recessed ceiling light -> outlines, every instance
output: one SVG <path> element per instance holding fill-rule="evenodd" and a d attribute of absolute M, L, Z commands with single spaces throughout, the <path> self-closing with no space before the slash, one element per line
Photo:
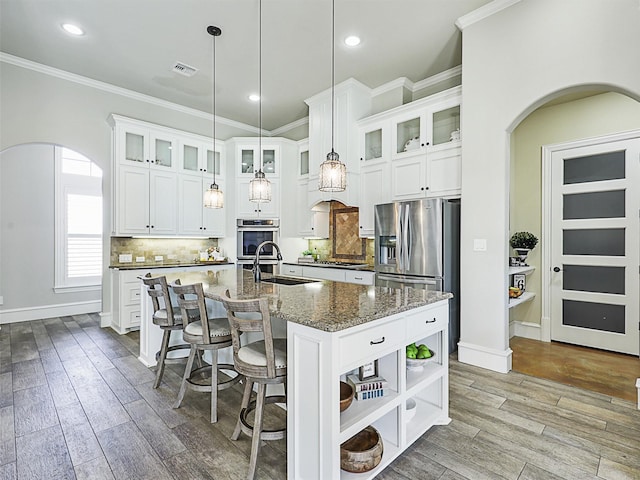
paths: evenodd
<path fill-rule="evenodd" d="M 351 47 L 359 45 L 361 41 L 359 37 L 354 35 L 353 35 L 346 37 L 344 41 L 346 45 Z"/>
<path fill-rule="evenodd" d="M 84 31 L 79 27 L 73 24 L 68 23 L 64 23 L 63 25 L 62 23 L 62 28 L 68 33 L 72 35 L 79 36 L 84 35 Z"/>
<path fill-rule="evenodd" d="M 257 94 L 250 94 L 248 98 L 252 101 L 255 102 L 259 101 L 260 100 L 260 96 Z"/>

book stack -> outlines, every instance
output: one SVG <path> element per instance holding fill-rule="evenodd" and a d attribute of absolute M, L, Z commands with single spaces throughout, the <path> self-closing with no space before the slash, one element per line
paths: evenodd
<path fill-rule="evenodd" d="M 379 376 L 368 378 L 364 380 L 359 380 L 358 376 L 354 374 L 347 375 L 347 382 L 354 388 L 355 396 L 354 394 L 356 400 L 366 400 L 385 396 L 388 383 L 383 377 Z"/>

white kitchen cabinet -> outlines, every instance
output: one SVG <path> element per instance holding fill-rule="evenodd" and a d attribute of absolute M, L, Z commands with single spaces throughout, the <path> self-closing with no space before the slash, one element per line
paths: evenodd
<path fill-rule="evenodd" d="M 178 171 L 182 174 L 188 174 L 210 179 L 212 184 L 214 170 L 217 178 L 225 176 L 223 156 L 224 158 L 224 143 L 215 141 L 215 151 L 210 139 L 205 139 L 201 137 L 185 137 L 180 139 L 179 146 Z"/>
<path fill-rule="evenodd" d="M 297 235 L 306 238 L 329 238 L 329 203 L 321 203 L 309 208 L 307 203 L 308 195 L 308 186 L 306 180 L 299 180 L 297 184 L 295 209 L 297 213 Z"/>
<path fill-rule="evenodd" d="M 367 162 L 361 167 L 360 180 L 359 226 L 359 237 L 373 237 L 375 228 L 374 219 L 374 205 L 387 203 L 391 201 L 390 168 L 389 162 L 383 159 L 373 160 Z"/>
<path fill-rule="evenodd" d="M 287 433 L 288 478 L 331 479 L 370 479 L 375 477 L 433 425 L 449 423 L 448 346 L 448 304 L 445 300 L 336 332 L 325 332 L 292 322 L 287 327 L 289 370 L 288 382 L 297 388 L 289 388 L 288 416 L 294 419 Z M 341 444 L 371 424 L 382 436 L 384 450 L 380 464 L 370 471 L 354 475 L 341 470 L 339 450 Z M 355 401 L 341 414 L 338 404 L 340 382 L 364 364 L 377 360 L 379 372 L 388 382 L 388 392 L 383 398 Z M 426 344 L 436 355 L 419 371 L 409 371 L 406 367 L 406 345 L 414 342 Z M 411 419 L 405 405 L 410 398 L 416 402 L 415 414 Z"/>
<path fill-rule="evenodd" d="M 438 146 L 427 148 L 424 152 L 420 152 L 414 155 L 392 160 L 391 165 L 391 199 L 395 201 L 429 197 L 457 196 L 461 195 L 461 151 L 460 142 L 452 142 Z"/>
<path fill-rule="evenodd" d="M 215 142 L 215 154 L 212 142 L 209 138 L 112 114 L 109 120 L 113 127 L 113 206 L 112 231 L 113 235 L 168 236 L 186 235 L 211 237 L 224 235 L 224 220 L 226 209 L 210 212 L 203 212 L 202 199 L 205 189 L 213 182 L 213 169 L 216 168 L 216 181 L 219 185 L 224 183 L 224 142 Z M 196 197 L 200 198 L 196 208 Z"/>
<path fill-rule="evenodd" d="M 355 270 L 340 268 L 323 267 L 308 265 L 295 265 L 296 273 L 290 273 L 290 275 L 299 276 L 306 278 L 326 280 L 367 285 L 375 285 L 375 272 L 367 270 Z M 283 267 L 283 273 L 287 271 L 285 269 L 293 266 L 285 264 Z"/>
<path fill-rule="evenodd" d="M 131 330 L 140 328 L 141 302 L 141 296 L 140 281 L 137 276 L 146 274 L 148 270 L 125 270 L 113 269 L 111 274 L 112 286 L 112 304 L 111 308 L 112 314 L 112 328 L 121 335 Z"/>
<path fill-rule="evenodd" d="M 116 191 L 117 219 L 115 233 L 125 235 L 175 235 L 177 231 L 177 178 L 174 171 L 151 170 L 144 166 L 135 166 L 121 165 L 118 169 L 118 179 Z"/>
<path fill-rule="evenodd" d="M 272 193 L 272 198 L 270 202 L 262 203 L 258 203 L 249 201 L 249 190 L 250 178 L 240 178 L 236 179 L 237 185 L 237 191 L 236 206 L 237 218 L 280 218 L 280 181 L 268 176 L 271 185 Z"/>
<path fill-rule="evenodd" d="M 178 189 L 179 194 L 178 209 L 178 232 L 180 235 L 193 236 L 206 236 L 218 238 L 225 236 L 226 228 L 226 212 L 225 208 L 217 209 L 207 208 L 203 206 L 203 199 L 204 193 L 209 187 L 212 180 L 197 175 L 179 174 L 178 177 L 179 184 Z M 225 183 L 217 179 L 215 180 L 221 191 L 225 192 Z"/>
<path fill-rule="evenodd" d="M 298 168 L 297 172 L 299 178 L 307 179 L 310 172 L 309 153 L 309 142 L 307 138 L 298 142 Z"/>
<path fill-rule="evenodd" d="M 156 128 L 150 124 L 142 122 L 116 124 L 115 133 L 117 148 L 117 159 L 124 164 L 139 165 L 144 164 L 154 168 L 169 170 L 176 170 L 176 164 L 177 138 L 174 132 L 160 127 Z"/>
<path fill-rule="evenodd" d="M 237 175 L 253 177 L 256 172 L 261 169 L 269 179 L 273 176 L 279 176 L 280 170 L 280 145 L 262 144 L 261 149 L 262 153 L 260 156 L 260 147 L 258 143 L 252 144 L 237 144 L 236 158 L 240 160 L 237 165 Z"/>

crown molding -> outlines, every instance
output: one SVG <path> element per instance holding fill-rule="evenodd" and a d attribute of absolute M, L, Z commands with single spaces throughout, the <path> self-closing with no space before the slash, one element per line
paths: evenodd
<path fill-rule="evenodd" d="M 188 107 L 113 85 L 42 64 L 9 54 L 0 51 L 0 62 L 11 64 L 16 66 L 34 71 L 92 88 L 172 110 L 207 120 L 211 120 L 211 113 Z M 215 118 L 218 123 L 232 127 L 241 129 L 251 133 L 259 134 L 259 128 L 229 119 L 224 117 L 216 116 Z"/>
<path fill-rule="evenodd" d="M 405 77 L 400 77 L 396 79 L 379 86 L 371 90 L 372 97 L 378 96 L 394 89 L 401 88 L 405 88 L 413 92 L 414 90 L 414 83 Z"/>
<path fill-rule="evenodd" d="M 280 136 L 281 134 L 291 130 L 305 125 L 309 123 L 309 118 L 307 116 L 282 126 L 275 129 L 270 132 L 270 136 Z"/>
<path fill-rule="evenodd" d="M 467 27 L 519 2 L 521 0 L 495 0 L 457 19 L 455 23 L 459 30 L 463 31 Z"/>
<path fill-rule="evenodd" d="M 462 74 L 462 66 L 460 65 L 444 71 L 420 81 L 413 83 L 413 92 L 414 92 L 430 87 L 439 83 L 446 80 L 453 78 Z"/>

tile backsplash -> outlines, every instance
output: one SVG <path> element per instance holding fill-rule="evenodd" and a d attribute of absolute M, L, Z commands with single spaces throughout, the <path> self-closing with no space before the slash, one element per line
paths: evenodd
<path fill-rule="evenodd" d="M 344 215 L 340 217 L 342 222 L 339 226 L 343 231 L 348 233 L 348 235 L 343 235 L 339 232 L 335 232 L 334 215 L 335 210 L 341 211 L 349 208 L 339 202 L 332 201 L 330 208 L 329 239 L 310 239 L 308 248 L 313 252 L 318 254 L 318 260 L 325 261 L 340 261 L 345 262 L 374 264 L 374 239 L 365 239 L 364 255 L 350 255 L 348 259 L 346 255 L 334 256 L 334 243 L 333 239 L 338 235 L 342 242 L 341 249 L 345 251 L 358 252 L 362 249 L 361 244 L 362 240 L 356 235 L 359 228 L 359 219 L 358 215 Z M 354 223 L 348 226 L 347 222 Z M 355 234 L 351 234 L 351 232 L 356 232 Z"/>
<path fill-rule="evenodd" d="M 188 263 L 194 261 L 198 256 L 198 252 L 205 250 L 210 247 L 214 247 L 218 246 L 218 239 L 190 239 L 178 238 L 174 239 L 111 237 L 111 242 L 110 265 L 115 266 L 124 264 L 119 261 L 119 255 L 131 255 L 132 259 L 132 263 L 136 263 L 136 257 L 145 257 L 145 263 L 156 263 L 155 256 L 162 256 L 165 263 L 171 262 L 176 263 Z"/>

